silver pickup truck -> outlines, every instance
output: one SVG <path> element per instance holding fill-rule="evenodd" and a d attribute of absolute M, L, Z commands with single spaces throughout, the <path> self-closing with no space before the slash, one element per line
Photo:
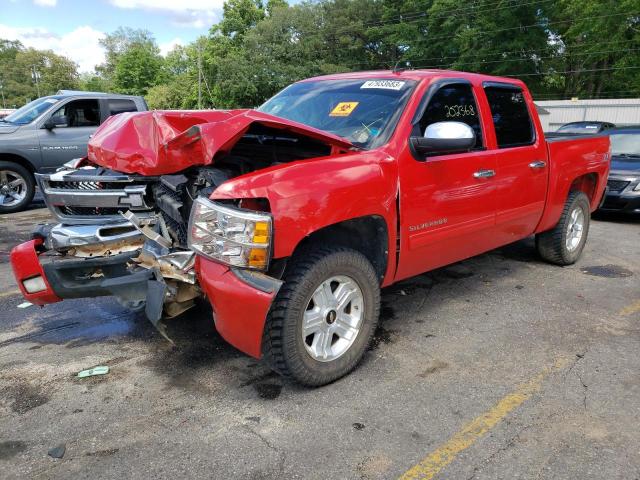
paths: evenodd
<path fill-rule="evenodd" d="M 25 209 L 33 199 L 36 184 L 34 174 L 52 172 L 72 159 L 86 156 L 89 138 L 103 121 L 112 115 L 124 112 L 149 110 L 143 97 L 126 95 L 62 90 L 55 95 L 39 98 L 27 104 L 10 115 L 0 120 L 0 214 L 15 212 Z"/>

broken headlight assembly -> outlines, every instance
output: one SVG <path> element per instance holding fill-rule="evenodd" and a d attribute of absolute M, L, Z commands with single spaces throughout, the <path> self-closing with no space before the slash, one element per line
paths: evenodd
<path fill-rule="evenodd" d="M 199 197 L 194 201 L 189 222 L 188 246 L 197 253 L 208 258 L 228 265 L 253 269 L 266 270 L 268 266 L 272 239 L 272 218 L 270 214 L 250 211 L 224 205 Z"/>

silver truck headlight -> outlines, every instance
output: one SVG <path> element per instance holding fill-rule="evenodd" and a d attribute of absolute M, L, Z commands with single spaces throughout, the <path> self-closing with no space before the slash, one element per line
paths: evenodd
<path fill-rule="evenodd" d="M 269 214 L 249 211 L 227 206 L 199 197 L 194 201 L 190 216 L 188 244 L 195 252 L 206 257 L 219 262 L 234 266 L 263 270 L 267 269 L 269 263 L 272 238 L 272 218 Z"/>

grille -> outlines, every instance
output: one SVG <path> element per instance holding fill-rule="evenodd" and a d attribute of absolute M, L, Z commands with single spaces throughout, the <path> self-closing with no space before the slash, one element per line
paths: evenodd
<path fill-rule="evenodd" d="M 610 179 L 607 183 L 608 186 L 610 191 L 616 192 L 620 192 L 626 188 L 629 184 L 630 183 L 629 181 L 621 180 L 614 180 Z"/>
<path fill-rule="evenodd" d="M 59 208 L 61 213 L 65 215 L 72 216 L 93 216 L 114 215 L 118 215 L 123 209 L 119 208 L 97 207 L 60 206 Z"/>
<path fill-rule="evenodd" d="M 48 187 L 53 189 L 74 190 L 122 190 L 124 186 L 132 184 L 120 182 L 113 182 L 75 181 L 48 181 Z"/>

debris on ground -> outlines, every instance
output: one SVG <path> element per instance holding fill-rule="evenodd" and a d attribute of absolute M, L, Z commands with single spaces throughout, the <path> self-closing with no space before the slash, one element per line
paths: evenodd
<path fill-rule="evenodd" d="M 50 457 L 59 459 L 63 457 L 65 453 L 66 449 L 66 445 L 64 443 L 56 446 L 50 449 L 49 448 L 48 454 Z"/>
<path fill-rule="evenodd" d="M 82 378 L 99 375 L 104 375 L 109 373 L 109 367 L 107 366 L 97 366 L 90 369 L 84 370 L 79 372 L 77 375 L 78 378 Z"/>
<path fill-rule="evenodd" d="M 33 305 L 31 302 L 25 301 L 17 306 L 17 308 L 21 308 L 22 309 L 27 308 Z"/>

